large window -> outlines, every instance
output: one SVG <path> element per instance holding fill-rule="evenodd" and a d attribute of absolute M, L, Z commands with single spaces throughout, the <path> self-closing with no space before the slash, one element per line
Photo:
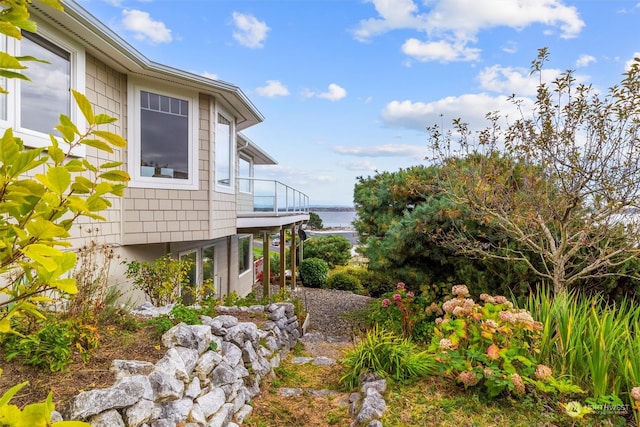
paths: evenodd
<path fill-rule="evenodd" d="M 241 157 L 239 160 L 239 191 L 247 193 L 252 193 L 252 169 L 250 161 Z"/>
<path fill-rule="evenodd" d="M 194 97 L 183 94 L 168 93 L 134 85 L 130 98 L 132 126 L 130 128 L 129 147 L 130 173 L 132 177 L 131 186 L 159 188 L 181 188 L 196 189 L 198 184 L 197 177 L 197 145 L 195 139 L 197 121 L 195 117 Z"/>
<path fill-rule="evenodd" d="M 216 278 L 214 250 L 214 246 L 206 246 L 179 253 L 179 259 L 191 262 L 187 282 L 181 289 L 181 296 L 184 304 L 194 304 L 198 299 L 209 297 L 218 292 Z"/>
<path fill-rule="evenodd" d="M 235 143 L 234 129 L 233 122 L 223 114 L 218 112 L 216 122 L 215 149 L 215 174 L 216 186 L 220 189 L 229 191 L 233 189 L 233 183 L 234 171 L 233 171 Z"/>
<path fill-rule="evenodd" d="M 27 146 L 38 147 L 50 145 L 49 133 L 59 137 L 54 128 L 59 122 L 60 113 L 68 116 L 82 131 L 85 127 L 84 118 L 79 112 L 72 99 L 71 89 L 85 93 L 85 59 L 84 52 L 80 46 L 50 30 L 46 25 L 39 25 L 39 33 L 35 34 L 24 31 L 21 40 L 5 37 L 0 38 L 4 51 L 13 56 L 33 57 L 49 62 L 27 61 L 22 63 L 29 68 L 22 71 L 30 80 L 12 79 L 3 79 L 0 83 L 9 92 L 0 97 L 0 128 L 12 127 L 16 136 L 21 137 Z M 79 147 L 73 154 L 84 155 L 84 147 Z"/>
<path fill-rule="evenodd" d="M 251 235 L 239 237 L 239 245 L 238 243 L 239 251 L 239 274 L 243 274 L 251 269 Z"/>

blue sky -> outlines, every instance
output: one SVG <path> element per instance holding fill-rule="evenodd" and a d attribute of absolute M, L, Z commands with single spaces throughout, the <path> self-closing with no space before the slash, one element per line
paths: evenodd
<path fill-rule="evenodd" d="M 539 48 L 548 47 L 551 55 L 545 76 L 549 79 L 567 69 L 576 70 L 577 79 L 594 85 L 602 91 L 619 82 L 634 56 L 640 56 L 640 1 L 614 0 L 271 0 L 80 0 L 80 4 L 152 61 L 228 82 L 240 87 L 265 117 L 265 121 L 243 132 L 278 161 L 278 166 L 256 167 L 256 177 L 279 180 L 308 194 L 312 205 L 351 205 L 356 178 L 426 163 L 427 125 L 442 124 L 446 127 L 458 116 L 473 127 L 483 127 L 485 113 L 498 110 L 506 114 L 514 111 L 506 99 L 511 94 L 530 98 L 535 92 L 536 81 L 529 76 L 529 67 Z"/>

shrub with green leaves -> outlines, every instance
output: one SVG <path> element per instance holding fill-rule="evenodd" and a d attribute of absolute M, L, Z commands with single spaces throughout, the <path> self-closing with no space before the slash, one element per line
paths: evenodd
<path fill-rule="evenodd" d="M 349 291 L 360 294 L 364 293 L 364 289 L 359 279 L 356 277 L 345 272 L 337 272 L 330 275 L 325 283 L 325 287 L 329 289 L 333 289 Z"/>
<path fill-rule="evenodd" d="M 136 260 L 126 263 L 127 269 L 125 273 L 127 278 L 132 280 L 134 288 L 142 291 L 149 298 L 151 303 L 157 306 L 161 306 L 178 300 L 178 291 L 183 286 L 188 286 L 189 273 L 191 266 L 191 262 L 186 259 L 173 258 L 170 253 L 151 262 L 140 262 Z"/>
<path fill-rule="evenodd" d="M 68 320 L 62 321 L 52 317 L 38 323 L 38 327 L 32 331 L 25 331 L 25 335 L 12 334 L 5 337 L 3 344 L 8 362 L 18 357 L 24 364 L 35 366 L 52 372 L 65 371 L 73 361 L 72 354 L 74 347 L 86 363 L 92 349 L 98 346 L 99 340 L 96 328 L 92 326 Z"/>
<path fill-rule="evenodd" d="M 444 315 L 437 319 L 430 350 L 436 353 L 441 373 L 455 378 L 466 387 L 483 386 L 489 397 L 495 397 L 507 391 L 516 396 L 525 394 L 525 384 L 530 384 L 545 392 L 577 393 L 583 391 L 569 382 L 556 380 L 553 376 L 551 369 L 543 365 L 537 365 L 532 356 L 538 349 L 543 325 L 535 320 L 527 310 L 514 308 L 512 303 L 502 296 L 481 295 L 482 304 L 477 303 L 469 297 L 467 286 L 457 285 L 452 288 L 453 298 L 442 304 Z"/>
<path fill-rule="evenodd" d="M 348 239 L 341 235 L 324 235 L 322 236 L 315 236 L 305 241 L 303 247 L 303 252 L 304 258 L 317 258 L 325 260 L 330 268 L 342 265 L 346 265 L 349 261 L 351 257 L 351 249 L 352 245 Z"/>
<path fill-rule="evenodd" d="M 359 342 L 353 349 L 346 352 L 342 363 L 346 370 L 340 381 L 348 391 L 358 387 L 362 374 L 374 373 L 384 378 L 388 378 L 397 381 L 410 381 L 433 374 L 437 372 L 436 361 L 434 355 L 426 351 L 421 351 L 414 343 L 407 339 L 398 336 L 392 332 L 376 326 L 365 334 Z"/>
<path fill-rule="evenodd" d="M 299 271 L 302 282 L 304 286 L 315 288 L 319 288 L 324 285 L 328 277 L 329 266 L 324 260 L 317 258 L 309 258 L 303 260 L 300 264 Z"/>

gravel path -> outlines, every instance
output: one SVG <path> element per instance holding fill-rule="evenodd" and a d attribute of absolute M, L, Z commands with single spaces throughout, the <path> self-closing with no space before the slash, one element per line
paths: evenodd
<path fill-rule="evenodd" d="M 351 340 L 353 333 L 351 326 L 341 318 L 342 315 L 364 307 L 372 298 L 355 294 L 350 292 L 337 290 L 299 287 L 291 291 L 291 295 L 300 299 L 305 310 L 309 313 L 310 321 L 307 332 L 321 334 L 327 342 Z M 262 294 L 262 288 L 259 286 L 253 289 L 259 294 Z M 272 287 L 272 293 L 278 292 L 278 287 Z"/>

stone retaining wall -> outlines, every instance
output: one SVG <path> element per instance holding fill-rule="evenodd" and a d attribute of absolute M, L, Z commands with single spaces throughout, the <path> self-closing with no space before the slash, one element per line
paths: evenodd
<path fill-rule="evenodd" d="M 250 400 L 259 393 L 261 379 L 270 374 L 300 337 L 299 326 L 292 303 L 275 303 L 270 305 L 237 308 L 219 307 L 219 315 L 213 318 L 202 315 L 203 325 L 178 324 L 162 336 L 162 344 L 169 349 L 164 357 L 156 363 L 126 360 L 115 360 L 112 365 L 116 381 L 112 387 L 83 392 L 74 398 L 63 415 L 54 412 L 51 420 L 85 420 L 95 427 L 217 427 L 236 426 L 252 413 Z M 253 322 L 241 322 L 232 315 L 243 311 L 265 314 L 267 320 L 263 321 L 259 328 Z"/>

